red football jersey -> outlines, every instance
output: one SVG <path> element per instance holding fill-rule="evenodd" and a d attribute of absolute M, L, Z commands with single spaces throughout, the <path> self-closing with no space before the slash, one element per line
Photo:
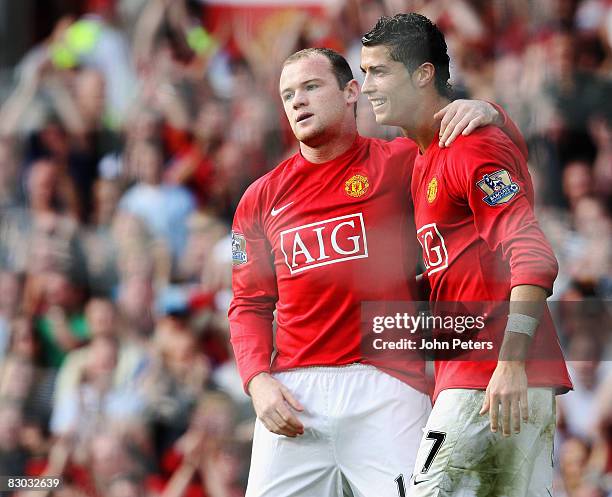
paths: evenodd
<path fill-rule="evenodd" d="M 428 391 L 423 360 L 407 359 L 402 365 L 380 364 L 365 359 L 361 346 L 361 303 L 368 301 L 415 301 L 415 272 L 418 255 L 409 189 L 413 163 L 417 150 L 416 143 L 402 137 L 390 142 L 358 136 L 350 148 L 334 160 L 319 164 L 310 163 L 298 153 L 252 184 L 245 193 L 236 211 L 233 227 L 233 283 L 234 297 L 229 312 L 231 336 L 239 371 L 245 386 L 256 373 L 319 365 L 337 366 L 358 362 L 370 362 L 423 392 Z M 275 307 L 277 324 L 275 357 L 270 368 L 273 347 L 272 318 Z"/>
<path fill-rule="evenodd" d="M 440 149 L 436 140 L 416 159 L 412 182 L 412 190 L 418 239 L 423 249 L 423 256 L 430 285 L 432 302 L 508 302 L 512 287 L 525 284 L 551 289 L 558 270 L 557 262 L 551 248 L 540 229 L 533 213 L 533 188 L 524 156 L 514 143 L 498 128 L 486 127 L 477 130 L 469 136 L 461 136 L 448 148 Z M 546 309 L 530 348 L 530 358 L 526 366 L 529 384 L 533 386 L 552 386 L 567 390 L 571 385 L 550 315 Z M 449 388 L 486 388 L 497 361 L 440 360 L 435 362 L 436 384 L 434 398 L 442 390 Z M 503 337 L 506 320 L 487 321 L 486 333 L 499 345 Z"/>

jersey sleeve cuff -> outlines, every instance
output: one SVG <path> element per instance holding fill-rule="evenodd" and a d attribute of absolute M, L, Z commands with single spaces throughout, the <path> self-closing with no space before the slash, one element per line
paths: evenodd
<path fill-rule="evenodd" d="M 267 372 L 265 373 L 270 373 L 271 371 L 269 367 L 266 368 L 258 369 L 254 371 L 247 376 L 245 378 L 243 382 L 243 387 L 246 394 L 250 396 L 250 394 L 248 390 L 249 385 L 252 379 L 259 374 L 262 373 Z"/>
<path fill-rule="evenodd" d="M 512 279 L 511 284 L 511 289 L 517 286 L 526 285 L 530 285 L 539 287 L 545 290 L 549 297 L 552 293 L 553 287 L 553 283 L 547 280 L 541 279 L 529 278 L 525 277 L 527 278 L 522 278 Z"/>

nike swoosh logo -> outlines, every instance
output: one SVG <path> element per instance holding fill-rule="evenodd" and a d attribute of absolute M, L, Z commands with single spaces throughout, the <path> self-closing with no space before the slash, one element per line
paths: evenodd
<path fill-rule="evenodd" d="M 293 201 L 277 209 L 273 208 L 272 207 L 271 215 L 274 216 L 278 215 L 281 212 L 292 204 L 293 204 Z"/>
<path fill-rule="evenodd" d="M 415 486 L 422 483 L 429 481 L 430 480 L 421 480 L 417 481 L 416 479 L 412 481 Z"/>

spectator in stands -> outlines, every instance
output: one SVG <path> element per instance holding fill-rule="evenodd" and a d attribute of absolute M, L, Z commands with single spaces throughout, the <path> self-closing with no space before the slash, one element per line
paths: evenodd
<path fill-rule="evenodd" d="M 199 280 L 204 267 L 211 267 L 215 264 L 210 260 L 214 258 L 214 248 L 221 238 L 227 234 L 227 230 L 223 223 L 214 214 L 207 212 L 197 212 L 189 217 L 187 223 L 188 231 L 188 235 L 186 247 L 183 256 L 179 263 L 178 272 L 179 280 L 193 282 Z"/>
<path fill-rule="evenodd" d="M 93 188 L 93 211 L 90 225 L 85 228 L 82 233 L 82 242 L 86 260 L 87 270 L 87 280 L 89 287 L 94 294 L 109 296 L 115 291 L 119 281 L 118 255 L 119 245 L 113 237 L 112 225 L 121 191 L 117 180 L 98 179 Z"/>
<path fill-rule="evenodd" d="M 118 305 L 122 319 L 126 327 L 126 331 L 134 339 L 138 341 L 147 341 L 153 334 L 155 325 L 154 304 L 154 290 L 152 276 L 146 271 L 138 271 L 127 275 L 121 280 L 118 296 Z"/>
<path fill-rule="evenodd" d="M 188 308 L 169 307 L 165 311 L 166 316 L 159 320 L 153 339 L 152 364 L 145 382 L 145 391 L 147 396 L 150 415 L 158 427 L 161 448 L 164 448 L 175 440 L 187 427 L 189 418 L 197 400 L 207 384 L 210 366 L 209 361 L 197 347 L 197 339 L 187 323 Z"/>
<path fill-rule="evenodd" d="M 114 382 L 117 372 L 119 348 L 117 338 L 105 336 L 98 336 L 93 339 L 87 350 L 87 356 L 77 388 L 65 392 L 56 403 L 50 423 L 51 432 L 58 436 L 74 436 L 78 450 L 83 450 L 96 434 L 109 430 L 136 444 L 147 445 L 146 428 L 140 423 L 145 407 L 144 400 L 137 390 Z"/>
<path fill-rule="evenodd" d="M 594 433 L 595 413 L 595 398 L 597 390 L 606 376 L 611 370 L 606 367 L 606 363 L 601 361 L 601 347 L 587 334 L 587 330 L 577 330 L 570 340 L 568 351 L 568 366 L 574 386 L 574 390 L 557 399 L 559 422 L 563 432 L 570 437 L 577 437 L 587 441 Z M 578 307 L 580 303 L 574 303 Z"/>
<path fill-rule="evenodd" d="M 124 391 L 132 390 L 134 395 L 138 395 L 138 377 L 146 367 L 146 353 L 127 337 L 123 335 L 114 305 L 111 301 L 100 298 L 92 298 L 85 307 L 85 317 L 92 341 L 87 345 L 69 353 L 59 371 L 55 387 L 54 404 L 57 409 L 66 396 L 76 397 L 84 374 L 94 350 L 99 346 L 95 341 L 110 339 L 117 342 L 118 346 L 116 364 L 113 370 L 112 387 Z"/>
<path fill-rule="evenodd" d="M 107 485 L 107 493 L 108 497 L 147 497 L 146 489 L 141 478 L 125 473 L 127 474 L 121 474 L 113 478 Z"/>
<path fill-rule="evenodd" d="M 10 323 L 15 316 L 19 314 L 22 296 L 22 280 L 18 274 L 8 271 L 0 271 L 0 361 L 5 355 L 9 346 L 10 332 Z"/>
<path fill-rule="evenodd" d="M 22 414 L 18 404 L 12 401 L 3 398 L 0 402 L 0 474 L 5 475 L 22 475 L 26 474 L 26 467 L 29 455 L 22 445 L 20 437 L 23 424 Z"/>
<path fill-rule="evenodd" d="M 184 188 L 162 183 L 162 162 L 163 158 L 159 145 L 151 142 L 142 142 L 135 145 L 129 160 L 133 161 L 138 172 L 139 182 L 128 190 L 121 199 L 119 205 L 120 211 L 130 213 L 142 219 L 149 230 L 157 238 L 163 240 L 170 250 L 174 258 L 178 258 L 183 252 L 187 238 L 186 219 L 193 212 L 195 205 L 193 198 Z"/>
<path fill-rule="evenodd" d="M 42 277 L 42 299 L 40 303 L 40 309 L 35 325 L 41 344 L 41 350 L 44 364 L 57 369 L 62 363 L 67 353 L 83 344 L 88 340 L 90 333 L 82 311 L 82 293 L 80 288 L 72 281 L 67 273 L 52 270 L 45 273 Z"/>
<path fill-rule="evenodd" d="M 0 137 L 0 207 L 4 209 L 16 207 L 21 200 L 22 193 L 18 187 L 19 169 L 19 164 L 13 141 L 9 138 L 4 137 Z"/>
<path fill-rule="evenodd" d="M 14 208 L 5 212 L 2 221 L 3 240 L 1 242 L 7 255 L 8 266 L 18 271 L 25 271 L 29 264 L 32 272 L 36 273 L 53 268 L 62 268 L 66 270 L 78 268 L 81 257 L 77 236 L 78 226 L 75 221 L 76 205 L 74 194 L 69 178 L 61 172 L 56 164 L 46 158 L 31 164 L 27 176 L 27 196 L 28 208 Z M 33 239 L 37 243 L 30 243 Z"/>

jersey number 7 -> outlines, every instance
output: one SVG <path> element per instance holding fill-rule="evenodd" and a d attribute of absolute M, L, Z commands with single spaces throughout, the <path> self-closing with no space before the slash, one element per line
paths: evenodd
<path fill-rule="evenodd" d="M 435 440 L 431 448 L 427 458 L 421 470 L 422 475 L 423 474 L 428 472 L 430 468 L 446 437 L 446 433 L 437 431 L 428 431 L 426 438 L 428 440 Z"/>
<path fill-rule="evenodd" d="M 429 431 L 424 439 L 430 440 L 434 440 L 434 442 L 427 457 L 424 465 L 421 471 L 421 474 L 427 473 L 430 468 L 446 437 L 446 433 L 435 431 Z M 406 488 L 403 475 L 401 473 L 395 480 L 397 487 L 399 497 L 406 497 L 407 495 Z M 415 477 L 414 484 L 416 485 L 428 480 L 424 480 L 417 482 Z"/>

